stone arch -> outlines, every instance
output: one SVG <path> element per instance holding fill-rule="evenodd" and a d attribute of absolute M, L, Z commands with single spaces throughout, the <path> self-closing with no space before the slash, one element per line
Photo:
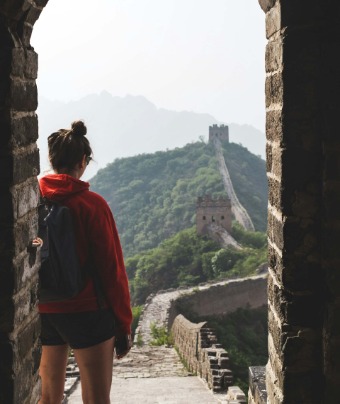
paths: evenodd
<path fill-rule="evenodd" d="M 334 359 L 340 357 L 340 329 L 338 320 L 340 308 L 340 219 L 339 211 L 340 187 L 338 119 L 340 108 L 340 66 L 338 52 L 340 41 L 340 5 L 338 0 L 307 0 L 296 2 L 289 0 L 258 0 L 266 15 L 266 31 L 268 42 L 266 52 L 267 164 L 269 187 L 268 235 L 269 239 L 269 361 L 267 367 L 267 388 L 270 403 L 336 403 L 340 373 L 339 363 Z M 0 6 L 0 207 L 0 309 L 0 374 L 2 382 L 0 403 L 36 403 L 39 393 L 37 369 L 39 361 L 38 334 L 39 328 L 36 310 L 37 265 L 34 252 L 29 252 L 28 245 L 36 231 L 36 207 L 38 192 L 36 177 L 39 171 L 39 154 L 35 143 L 38 135 L 36 79 L 37 71 L 37 56 L 29 43 L 34 24 L 48 0 L 3 0 Z"/>

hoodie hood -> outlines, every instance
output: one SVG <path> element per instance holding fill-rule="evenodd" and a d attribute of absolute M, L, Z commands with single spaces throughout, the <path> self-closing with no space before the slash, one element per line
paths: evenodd
<path fill-rule="evenodd" d="M 89 190 L 89 183 L 77 179 L 73 177 L 66 174 L 51 174 L 43 177 L 39 180 L 40 189 L 43 197 L 57 202 L 69 197 L 70 196 L 84 191 Z"/>

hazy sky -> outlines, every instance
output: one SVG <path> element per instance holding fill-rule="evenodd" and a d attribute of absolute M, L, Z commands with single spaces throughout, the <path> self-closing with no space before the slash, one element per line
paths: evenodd
<path fill-rule="evenodd" d="M 38 83 L 39 95 L 52 100 L 75 100 L 91 93 L 98 93 L 105 90 L 116 96 L 143 95 L 158 107 L 179 111 L 184 110 L 209 113 L 219 120 L 228 123 L 251 124 L 264 132 L 265 107 L 264 102 L 264 62 L 265 40 L 264 14 L 255 0 L 99 0 L 95 2 L 88 0 L 49 0 L 34 28 L 31 43 L 39 55 L 39 72 Z"/>

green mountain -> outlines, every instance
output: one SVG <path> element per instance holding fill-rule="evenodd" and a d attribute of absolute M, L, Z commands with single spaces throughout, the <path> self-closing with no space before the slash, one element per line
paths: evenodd
<path fill-rule="evenodd" d="M 161 151 L 151 154 L 143 154 L 132 157 L 118 159 L 99 171 L 90 181 L 92 190 L 102 195 L 108 202 L 114 215 L 120 235 L 125 257 L 129 257 L 157 246 L 162 242 L 182 230 L 191 227 L 195 224 L 195 214 L 197 197 L 206 194 L 210 194 L 215 197 L 225 194 L 220 174 L 218 170 L 213 145 L 202 142 L 189 143 L 184 147 L 166 151 Z M 265 162 L 260 158 L 250 153 L 247 149 L 240 145 L 225 142 L 223 145 L 224 155 L 236 193 L 241 204 L 247 209 L 256 229 L 264 232 L 266 228 L 267 184 L 265 169 Z"/>

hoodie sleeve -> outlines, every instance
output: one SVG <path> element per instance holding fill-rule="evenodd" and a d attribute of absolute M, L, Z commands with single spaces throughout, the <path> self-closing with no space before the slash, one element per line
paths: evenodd
<path fill-rule="evenodd" d="M 106 300 L 114 312 L 117 322 L 117 336 L 131 333 L 131 329 L 132 315 L 130 303 L 130 297 L 127 276 L 123 259 L 123 254 L 115 222 L 111 211 L 105 200 L 98 196 L 98 201 L 96 201 L 96 208 L 90 220 L 90 241 L 94 259 L 95 269 L 97 271 Z"/>

